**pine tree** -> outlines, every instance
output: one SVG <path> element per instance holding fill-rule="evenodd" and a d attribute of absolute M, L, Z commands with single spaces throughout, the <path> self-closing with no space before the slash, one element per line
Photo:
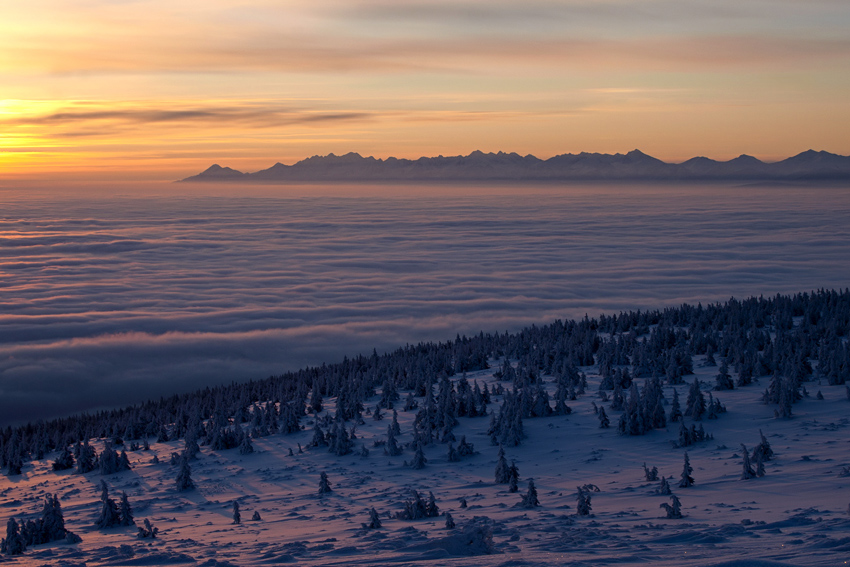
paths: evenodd
<path fill-rule="evenodd" d="M 514 493 L 518 491 L 519 472 L 515 462 L 516 461 L 512 461 L 510 466 L 508 470 L 508 476 L 509 492 Z"/>
<path fill-rule="evenodd" d="M 387 429 L 387 441 L 385 445 L 384 451 L 386 455 L 391 456 L 395 456 L 400 455 L 403 451 L 396 441 L 394 428 L 390 425 Z"/>
<path fill-rule="evenodd" d="M 250 435 L 243 431 L 242 438 L 241 442 L 239 446 L 239 454 L 244 455 L 253 454 L 254 450 Z"/>
<path fill-rule="evenodd" d="M 690 476 L 693 471 L 693 469 L 690 464 L 688 452 L 686 451 L 684 454 L 684 459 L 683 470 L 680 477 L 681 479 L 679 483 L 679 488 L 686 488 L 692 486 L 694 483 L 694 479 Z"/>
<path fill-rule="evenodd" d="M 610 428 L 610 420 L 605 411 L 604 407 L 598 407 L 598 417 L 600 425 L 598 426 L 601 428 Z"/>
<path fill-rule="evenodd" d="M 114 500 L 109 497 L 108 488 L 105 481 L 101 480 L 100 484 L 101 492 L 101 511 L 99 516 L 94 525 L 99 529 L 105 529 L 120 525 L 121 519 L 118 508 Z"/>
<path fill-rule="evenodd" d="M 126 492 L 122 491 L 122 495 L 119 507 L 119 518 L 120 516 L 119 524 L 122 526 L 130 526 L 135 525 L 132 508 L 129 502 Z"/>
<path fill-rule="evenodd" d="M 238 501 L 234 499 L 232 507 L 232 512 L 233 524 L 236 525 L 241 524 L 241 515 Z"/>
<path fill-rule="evenodd" d="M 666 477 L 662 476 L 661 481 L 659 486 L 656 490 L 656 494 L 663 495 L 670 495 L 672 492 Z"/>
<path fill-rule="evenodd" d="M 662 503 L 658 506 L 666 510 L 666 517 L 669 519 L 679 519 L 683 517 L 681 511 L 681 504 L 678 498 L 675 494 L 670 494 L 672 504 Z"/>
<path fill-rule="evenodd" d="M 756 473 L 753 469 L 750 460 L 749 453 L 745 445 L 741 443 L 741 448 L 743 456 L 742 469 L 741 479 L 744 480 L 750 479 L 755 477 Z"/>
<path fill-rule="evenodd" d="M 529 479 L 528 484 L 528 489 L 526 495 L 523 496 L 521 503 L 523 507 L 528 508 L 534 508 L 540 506 L 537 491 L 533 479 Z"/>
<path fill-rule="evenodd" d="M 428 502 L 426 505 L 426 517 L 438 517 L 440 514 L 440 512 L 433 492 L 429 491 L 429 497 Z"/>
<path fill-rule="evenodd" d="M 191 478 L 191 468 L 190 468 L 188 455 L 185 451 L 180 458 L 179 463 L 179 468 L 176 480 L 176 486 L 178 491 L 186 491 L 194 489 L 195 485 Z"/>
<path fill-rule="evenodd" d="M 764 462 L 770 461 L 774 455 L 774 453 L 768 441 L 764 435 L 761 429 L 759 430 L 760 438 L 760 443 L 753 449 L 753 456 L 754 460 L 758 460 L 759 458 Z"/>
<path fill-rule="evenodd" d="M 450 513 L 446 511 L 445 516 L 445 528 L 451 530 L 449 529 L 453 529 L 457 526 L 456 525 Z"/>
<path fill-rule="evenodd" d="M 418 470 L 424 468 L 427 462 L 427 458 L 425 457 L 423 447 L 421 442 L 417 442 L 415 446 L 414 455 L 410 462 L 408 466 L 413 469 Z"/>
<path fill-rule="evenodd" d="M 576 511 L 579 516 L 586 516 L 590 515 L 592 509 L 591 502 L 591 496 L 590 492 L 586 491 L 581 487 L 577 487 L 577 500 Z"/>
<path fill-rule="evenodd" d="M 52 464 L 52 468 L 54 471 L 58 471 L 70 469 L 74 467 L 74 458 L 70 450 L 68 445 L 65 445 L 56 460 Z"/>
<path fill-rule="evenodd" d="M 673 398 L 671 403 L 671 407 L 669 417 L 669 421 L 672 423 L 679 422 L 683 417 L 681 409 L 679 400 L 679 396 L 677 391 L 674 387 L 673 392 Z"/>
<path fill-rule="evenodd" d="M 7 523 L 6 537 L 2 541 L 2 545 L 0 545 L 0 551 L 8 555 L 19 555 L 26 551 L 26 545 L 24 540 L 20 533 L 19 525 L 13 517 L 10 517 Z"/>
<path fill-rule="evenodd" d="M 320 479 L 318 493 L 321 495 L 326 494 L 332 492 L 331 484 L 329 482 L 327 474 L 323 471 L 320 475 Z"/>
<path fill-rule="evenodd" d="M 379 529 L 382 527 L 382 523 L 377 512 L 373 506 L 369 511 L 369 522 L 363 526 L 368 529 Z"/>
<path fill-rule="evenodd" d="M 643 466 L 646 481 L 658 481 L 658 470 L 655 466 L 651 469 L 648 469 L 644 461 Z"/>
<path fill-rule="evenodd" d="M 498 458 L 495 470 L 495 483 L 500 484 L 508 484 L 510 480 L 510 470 L 505 457 L 504 449 L 500 445 L 498 456 Z"/>
<path fill-rule="evenodd" d="M 726 359 L 724 358 L 720 366 L 716 379 L 715 390 L 719 391 L 730 390 L 734 389 L 734 385 L 731 377 Z"/>

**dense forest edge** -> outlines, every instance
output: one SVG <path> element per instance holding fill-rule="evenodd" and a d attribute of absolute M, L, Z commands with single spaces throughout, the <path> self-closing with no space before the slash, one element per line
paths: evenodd
<path fill-rule="evenodd" d="M 0 464 L 9 476 L 19 475 L 29 461 L 60 450 L 54 469 L 76 467 L 81 474 L 99 467 L 107 472 L 120 469 L 123 460 L 116 449 L 136 450 L 151 437 L 161 441 L 184 439 L 188 448 L 206 444 L 217 450 L 249 445 L 252 438 L 303 431 L 303 418 L 321 412 L 324 398 L 335 398 L 335 412 L 316 423 L 316 440 L 340 455 L 352 451 L 353 426 L 362 421 L 366 400 L 380 395 L 374 410 L 417 410 L 414 446 L 453 440 L 452 430 L 459 417 L 490 417 L 489 433 L 494 444 L 519 445 L 523 438 L 523 419 L 571 412 L 568 402 L 588 393 L 584 370 L 595 365 L 601 378 L 598 397 L 622 414 L 616 427 L 623 435 L 639 435 L 677 420 L 676 410 L 699 420 L 704 413 L 713 418 L 724 409 L 713 393 L 767 383 L 761 399 L 775 407 L 776 418 L 792 418 L 794 404 L 808 394 L 806 383 L 820 379 L 831 385 L 850 384 L 850 289 L 738 300 L 623 313 L 529 327 L 515 333 L 486 333 L 445 341 L 408 345 L 385 354 L 358 355 L 338 363 L 310 367 L 261 380 L 212 387 L 121 408 L 4 428 L 0 433 Z M 682 385 L 693 370 L 692 356 L 704 355 L 707 363 L 719 365 L 715 383 L 691 382 L 685 410 L 675 398 L 668 417 L 662 407 L 661 385 Z M 493 391 L 468 382 L 464 373 L 489 368 L 492 363 L 500 366 L 495 373 L 503 403 L 498 410 L 488 409 Z M 685 446 L 706 433 L 693 429 L 680 431 L 680 443 Z M 98 456 L 88 442 L 93 437 L 107 440 L 105 452 Z M 552 397 L 543 386 L 544 376 L 557 385 Z M 600 423 L 609 419 L 601 407 Z M 407 399 L 400 401 L 400 391 L 407 391 Z"/>

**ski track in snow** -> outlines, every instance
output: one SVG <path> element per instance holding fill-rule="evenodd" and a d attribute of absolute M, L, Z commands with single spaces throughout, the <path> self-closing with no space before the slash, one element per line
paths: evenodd
<path fill-rule="evenodd" d="M 176 467 L 168 464 L 171 452 L 182 450 L 183 442 L 155 443 L 149 451 L 129 452 L 133 470 L 104 477 L 95 472 L 84 475 L 49 471 L 53 453 L 17 477 L 0 479 L 2 520 L 38 516 L 45 494 L 58 493 L 69 529 L 84 538 L 80 545 L 57 543 L 31 547 L 24 556 L 0 559 L 11 565 L 78 566 L 184 565 L 212 567 L 294 565 L 317 566 L 428 565 L 512 567 L 630 565 L 745 567 L 833 566 L 845 564 L 850 554 L 850 478 L 838 475 L 850 462 L 848 403 L 843 386 L 817 385 L 825 400 L 809 397 L 794 406 L 794 419 L 774 419 L 773 408 L 759 402 L 764 383 L 717 394 L 729 411 L 703 424 L 715 439 L 688 447 L 696 485 L 678 489 L 683 451 L 670 443 L 677 437 L 677 423 L 640 437 L 619 437 L 615 427 L 601 430 L 591 408 L 600 376 L 587 366 L 588 393 L 571 403 L 572 415 L 525 419 L 527 438 L 520 447 L 505 447 L 508 460 L 515 459 L 521 472 L 519 494 L 492 482 L 498 448 L 489 443 L 487 417 L 461 418 L 455 436 L 465 435 L 479 453 L 454 464 L 447 461 L 445 444 L 436 443 L 425 447 L 428 465 L 413 471 L 402 464 L 412 453 L 387 458 L 371 442 L 385 437 L 388 420 L 374 421 L 369 415 L 356 432 L 370 450 L 370 455 L 337 457 L 322 448 L 296 450 L 310 442 L 312 417 L 306 418 L 304 432 L 255 439 L 256 454 L 241 456 L 237 449 L 211 452 L 207 446 L 191 467 L 197 490 L 186 492 L 175 491 Z M 102 477 L 113 495 L 126 490 L 139 524 L 147 517 L 160 531 L 157 540 L 137 540 L 134 528 L 94 529 Z M 441 511 L 451 513 L 458 527 L 447 531 L 443 517 L 412 521 L 392 519 L 412 489 L 434 493 Z M 754 447 L 762 428 L 777 456 L 767 464 L 765 477 L 741 481 L 740 442 Z M 669 498 L 653 494 L 657 483 L 643 480 L 643 462 L 668 477 L 683 506 L 684 519 L 666 519 L 658 505 Z M 592 494 L 592 516 L 578 517 L 575 510 L 575 487 L 591 482 L 601 489 Z M 493 552 L 485 555 L 464 535 L 476 526 L 492 530 Z M 541 507 L 529 510 L 517 506 L 530 477 L 536 481 Z M 408 442 L 414 413 L 399 411 L 401 442 Z M 699 366 L 704 357 L 695 357 L 696 377 L 711 384 L 717 368 Z M 383 523 L 382 529 L 363 529 L 370 507 L 377 508 Z M 317 489 L 320 472 L 327 472 L 334 491 L 319 498 Z M 493 369 L 469 373 L 467 379 L 494 384 Z M 232 525 L 232 501 L 240 502 L 243 523 Z M 497 411 L 502 396 L 495 396 L 489 409 Z M 459 499 L 467 498 L 468 508 L 460 508 Z M 256 510 L 263 520 L 249 520 Z M 163 462 L 151 464 L 154 453 Z M 673 388 L 664 386 L 669 401 Z M 334 410 L 331 398 L 324 411 Z M 612 425 L 620 414 L 611 411 Z M 681 397 L 688 386 L 677 386 Z"/>

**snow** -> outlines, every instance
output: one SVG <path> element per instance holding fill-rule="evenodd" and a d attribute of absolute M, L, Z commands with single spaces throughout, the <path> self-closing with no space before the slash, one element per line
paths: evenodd
<path fill-rule="evenodd" d="M 151 565 L 246 566 L 287 565 L 450 565 L 454 566 L 601 565 L 685 565 L 724 567 L 836 566 L 850 558 L 850 477 L 840 475 L 850 461 L 848 402 L 844 386 L 806 385 L 813 395 L 794 405 L 793 419 L 775 419 L 774 408 L 759 401 L 766 382 L 717 394 L 729 411 L 702 424 L 715 439 L 688 447 L 695 486 L 678 488 L 684 450 L 674 446 L 679 424 L 638 437 L 618 436 L 615 425 L 620 412 L 609 411 L 613 427 L 601 430 L 591 407 L 599 380 L 595 367 L 584 367 L 590 386 L 587 394 L 570 403 L 572 415 L 524 420 L 527 437 L 520 447 L 504 447 L 508 461 L 516 460 L 520 473 L 519 493 L 493 481 L 498 449 L 489 442 L 487 417 L 461 418 L 455 436 L 465 435 L 479 453 L 455 463 L 447 462 L 447 444 L 426 445 L 427 466 L 417 471 L 403 466 L 413 450 L 390 458 L 371 442 L 384 439 L 391 414 L 379 422 L 368 416 L 358 428 L 354 454 L 338 457 L 321 447 L 298 452 L 298 442 L 305 448 L 313 435 L 311 415 L 300 433 L 254 439 L 254 454 L 240 455 L 238 449 L 212 451 L 206 446 L 191 464 L 196 490 L 178 493 L 175 486 L 177 467 L 169 464 L 171 453 L 182 450 L 183 442 L 151 443 L 151 450 L 128 452 L 133 470 L 103 477 L 96 471 L 85 475 L 49 469 L 56 452 L 26 468 L 21 476 L 0 478 L 2 521 L 38 516 L 45 494 L 58 493 L 68 528 L 82 537 L 81 544 L 53 543 L 32 547 L 22 556 L 3 559 L 12 565 L 85 566 Z M 102 477 L 114 497 L 126 490 L 140 526 L 146 517 L 160 530 L 157 539 L 137 539 L 135 528 L 95 529 Z M 441 512 L 450 512 L 458 527 L 447 531 L 444 516 L 413 521 L 394 519 L 412 490 L 434 493 Z M 762 429 L 775 452 L 764 477 L 741 480 L 741 443 L 753 448 Z M 654 494 L 658 483 L 644 481 L 643 463 L 670 479 L 673 492 L 682 500 L 683 519 L 668 519 L 659 505 L 670 498 Z M 594 483 L 591 516 L 576 515 L 576 487 Z M 533 477 L 542 506 L 529 510 L 518 505 Z M 410 443 L 414 412 L 399 411 L 400 443 Z M 694 357 L 696 377 L 711 384 L 718 368 L 700 366 L 703 357 Z M 495 384 L 496 361 L 492 369 L 469 373 L 467 379 Z M 320 473 L 327 472 L 334 492 L 318 496 Z M 372 506 L 379 512 L 382 528 L 364 529 Z M 232 524 L 233 500 L 239 501 L 243 523 Z M 495 396 L 489 410 L 497 411 L 502 396 Z M 368 457 L 358 455 L 361 442 L 371 451 Z M 688 385 L 676 386 L 683 401 Z M 333 399 L 328 399 L 323 413 L 333 410 Z M 663 387 L 669 403 L 673 388 Z M 249 520 L 256 510 L 263 520 Z M 102 440 L 92 441 L 100 452 Z"/>

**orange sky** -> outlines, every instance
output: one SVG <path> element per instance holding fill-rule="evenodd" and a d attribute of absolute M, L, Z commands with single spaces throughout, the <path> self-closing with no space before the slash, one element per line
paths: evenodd
<path fill-rule="evenodd" d="M 580 0 L 509 2 L 502 0 L 310 0 L 209 0 L 203 3 L 181 0 L 32 0 L 0 7 L 0 178 L 41 177 L 172 179 L 196 173 L 215 161 L 247 172 L 317 154 L 357 152 L 378 157 L 466 154 L 473 150 L 530 152 L 542 158 L 571 151 L 625 152 L 636 148 L 670 162 L 702 155 L 724 160 L 745 152 L 767 160 L 784 158 L 810 148 L 850 155 L 850 4 L 844 0 L 715 0 Z"/>

